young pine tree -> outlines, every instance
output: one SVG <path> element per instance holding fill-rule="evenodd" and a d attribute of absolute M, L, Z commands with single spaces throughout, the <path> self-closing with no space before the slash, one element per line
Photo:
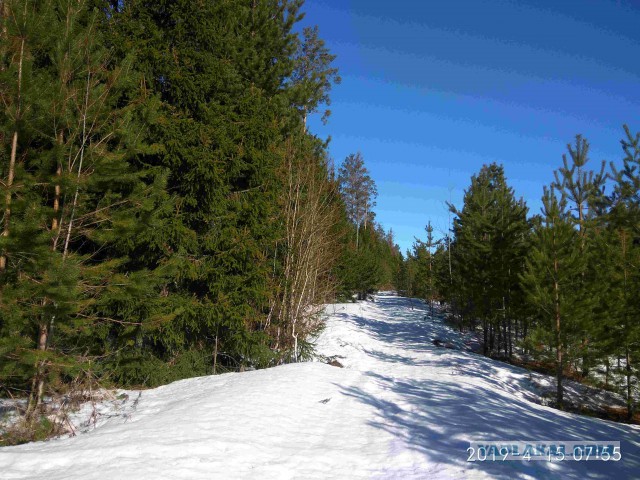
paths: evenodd
<path fill-rule="evenodd" d="M 434 303 L 437 296 L 436 285 L 436 274 L 434 260 L 434 249 L 440 244 L 434 239 L 431 221 L 425 227 L 426 237 L 426 241 L 422 241 L 416 238 L 413 247 L 413 251 L 411 257 L 415 265 L 414 291 L 411 293 L 425 299 L 429 302 L 431 316 L 433 313 Z"/>
<path fill-rule="evenodd" d="M 138 78 L 131 77 L 125 63 L 115 62 L 105 45 L 97 12 L 89 8 L 87 2 L 72 0 L 39 2 L 15 1 L 8 7 L 28 14 L 29 29 L 19 32 L 24 40 L 24 59 L 29 61 L 29 68 L 23 71 L 24 85 L 31 85 L 31 89 L 22 91 L 22 102 L 33 115 L 30 122 L 22 126 L 17 144 L 21 165 L 15 172 L 21 191 L 12 193 L 10 233 L 2 247 L 7 262 L 0 281 L 2 290 L 0 344 L 11 371 L 18 372 L 24 382 L 28 376 L 31 396 L 28 410 L 33 413 L 40 404 L 47 385 L 64 382 L 83 372 L 89 356 L 105 354 L 99 339 L 111 337 L 110 325 L 139 323 L 141 319 L 106 314 L 106 305 L 120 300 L 123 294 L 151 283 L 151 272 L 133 272 L 128 267 L 128 247 L 135 235 L 146 227 L 158 204 L 148 201 L 162 185 L 162 176 L 134 164 L 136 154 L 141 151 L 142 119 L 148 112 L 140 98 Z M 11 84 L 11 76 L 2 79 Z M 9 379 L 21 381 L 10 374 Z M 14 34 L 9 26 L 7 35 Z"/>
<path fill-rule="evenodd" d="M 522 285 L 529 301 L 537 310 L 539 323 L 537 332 L 544 344 L 552 345 L 555 351 L 555 361 L 557 385 L 556 401 L 559 408 L 563 406 L 563 381 L 564 370 L 579 338 L 586 318 L 590 315 L 592 305 L 580 287 L 585 266 L 585 259 L 579 248 L 580 237 L 566 211 L 566 204 L 562 199 L 558 199 L 553 188 L 545 189 L 543 198 L 542 221 L 534 231 L 525 271 L 521 277 Z"/>
<path fill-rule="evenodd" d="M 599 171 L 591 170 L 589 165 L 589 142 L 580 135 L 576 135 L 574 146 L 567 145 L 570 160 L 563 154 L 563 166 L 554 173 L 555 178 L 554 187 L 566 201 L 569 217 L 578 229 L 580 240 L 577 246 L 583 256 L 590 257 L 593 253 L 593 241 L 595 233 L 595 226 L 598 222 L 597 213 L 598 198 L 602 196 L 602 191 L 606 177 L 604 173 L 605 163 L 601 164 Z M 588 375 L 591 358 L 589 344 L 591 340 L 590 332 L 593 328 L 596 317 L 592 315 L 585 319 L 582 342 L 580 347 L 583 352 L 581 356 L 582 372 L 584 376 Z M 585 292 L 590 291 L 594 296 L 601 292 L 595 287 L 594 280 L 598 274 L 592 270 L 593 261 L 585 261 L 582 276 L 582 282 L 579 288 Z"/>
<path fill-rule="evenodd" d="M 637 379 L 637 367 L 635 363 L 640 353 L 640 326 L 637 320 L 640 314 L 640 304 L 637 293 L 640 288 L 640 204 L 640 133 L 633 135 L 625 124 L 626 139 L 621 142 L 625 156 L 623 160 L 623 167 L 620 171 L 612 167 L 615 186 L 612 195 L 608 198 L 610 207 L 607 217 L 607 225 L 603 235 L 606 239 L 602 253 L 606 259 L 600 267 L 607 272 L 606 279 L 608 285 L 606 298 L 609 309 L 603 321 L 604 325 L 600 330 L 599 340 L 603 340 L 608 348 L 605 353 L 624 358 L 625 393 L 629 421 L 633 418 L 635 403 L 634 379 Z"/>

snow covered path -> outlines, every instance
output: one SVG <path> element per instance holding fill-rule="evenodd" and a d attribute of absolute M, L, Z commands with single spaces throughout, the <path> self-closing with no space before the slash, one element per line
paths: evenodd
<path fill-rule="evenodd" d="M 196 479 L 497 478 L 513 479 L 546 478 L 640 478 L 640 428 L 565 413 L 533 403 L 535 392 L 527 372 L 463 350 L 470 340 L 449 329 L 438 318 L 428 319 L 422 303 L 388 295 L 379 295 L 376 302 L 330 306 L 328 326 L 318 340 L 318 353 L 341 361 L 343 369 L 317 363 L 288 365 L 265 370 L 190 379 L 142 392 L 137 407 L 126 421 L 123 417 L 108 418 L 93 432 L 65 439 L 0 449 L 0 479 Z M 466 462 L 468 440 L 620 440 L 623 459 L 619 462 Z M 435 337 L 462 350 L 438 348 L 431 343 Z"/>

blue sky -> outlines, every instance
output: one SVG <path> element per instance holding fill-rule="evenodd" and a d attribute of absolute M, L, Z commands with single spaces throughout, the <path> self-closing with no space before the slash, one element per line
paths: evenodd
<path fill-rule="evenodd" d="M 415 236 L 424 238 L 424 226 L 430 220 L 439 234 L 446 232 L 449 219 L 445 203 L 450 200 L 459 207 L 470 178 L 483 164 L 495 161 L 504 165 L 508 181 L 519 197 L 524 197 L 533 213 L 539 212 L 542 187 L 553 180 L 553 171 L 560 166 L 568 143 L 580 132 L 591 142 L 591 162 L 595 169 L 602 160 L 620 162 L 624 122 L 634 131 L 640 130 L 640 122 L 636 122 L 640 97 L 640 1 L 620 0 L 507 1 L 503 0 L 384 0 L 306 0 L 304 25 L 318 25 L 323 38 L 336 59 L 343 83 L 333 88 L 330 122 L 324 127 L 318 117 L 310 120 L 310 130 L 323 138 L 331 136 L 330 153 L 338 166 L 349 153 L 361 152 L 378 188 L 377 219 L 386 229 L 392 228 L 403 251 L 410 247 Z"/>

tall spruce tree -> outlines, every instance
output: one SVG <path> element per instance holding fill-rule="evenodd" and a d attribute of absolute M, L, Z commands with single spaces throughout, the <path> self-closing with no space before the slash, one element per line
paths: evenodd
<path fill-rule="evenodd" d="M 463 209 L 459 210 L 449 206 L 456 215 L 454 226 L 455 241 L 451 244 L 455 284 L 451 287 L 460 301 L 461 313 L 466 316 L 468 325 L 474 328 L 477 320 L 481 322 L 483 330 L 483 350 L 486 355 L 503 346 L 507 355 L 511 351 L 510 318 L 510 308 L 517 285 L 517 273 L 521 271 L 524 252 L 524 240 L 528 227 L 526 219 L 527 210 L 524 202 L 516 200 L 512 189 L 507 186 L 503 168 L 495 164 L 483 166 L 480 172 L 472 177 L 471 186 L 465 192 Z"/>
<path fill-rule="evenodd" d="M 149 130 L 158 148 L 139 157 L 142 164 L 168 169 L 167 192 L 176 199 L 174 210 L 163 212 L 163 226 L 147 238 L 151 245 L 140 263 L 147 265 L 162 265 L 168 274 L 160 293 L 167 300 L 166 313 L 173 312 L 171 320 L 154 330 L 142 331 L 129 363 L 139 364 L 135 356 L 149 359 L 149 365 L 174 363 L 186 355 L 193 355 L 218 369 L 268 365 L 282 358 L 269 347 L 282 346 L 272 328 L 277 299 L 290 280 L 283 280 L 284 272 L 308 263 L 289 262 L 301 243 L 292 244 L 286 216 L 291 179 L 302 179 L 301 157 L 316 162 L 315 172 L 325 169 L 323 155 L 308 152 L 323 146 L 295 150 L 302 156 L 295 159 L 296 171 L 285 168 L 290 158 L 287 144 L 304 144 L 304 118 L 329 100 L 328 91 L 337 77 L 332 58 L 315 29 L 305 30 L 302 40 L 292 29 L 301 16 L 299 0 L 252 2 L 192 2 L 184 0 L 133 0 L 122 2 L 99 2 L 108 17 L 111 46 L 119 57 L 136 50 L 135 70 L 147 80 L 149 91 L 160 99 L 159 119 Z M 307 192 L 293 203 L 308 200 Z"/>

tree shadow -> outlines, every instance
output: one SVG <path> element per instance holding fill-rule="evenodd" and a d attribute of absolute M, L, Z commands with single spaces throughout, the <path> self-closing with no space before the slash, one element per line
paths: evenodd
<path fill-rule="evenodd" d="M 363 372 L 377 384 L 376 395 L 362 388 L 340 386 L 341 393 L 373 408 L 376 415 L 367 423 L 389 433 L 404 443 L 407 448 L 424 454 L 427 462 L 453 466 L 461 470 L 480 471 L 497 478 L 529 479 L 534 478 L 623 479 L 640 478 L 640 428 L 568 413 L 537 404 L 539 397 L 528 370 L 506 364 L 469 352 L 460 333 L 445 325 L 439 317 L 429 321 L 427 305 L 416 300 L 382 295 L 375 300 L 384 310 L 384 315 L 345 315 L 344 319 L 363 329 L 384 344 L 385 351 L 370 349 L 364 352 L 381 362 L 416 367 L 407 378 L 393 377 L 371 371 Z M 547 462 L 543 461 L 467 462 L 469 441 L 620 441 L 622 457 L 620 462 L 588 461 Z M 437 347 L 432 343 L 433 337 L 455 345 L 460 351 Z M 434 370 L 421 370 L 431 366 Z"/>
<path fill-rule="evenodd" d="M 640 471 L 640 445 L 637 432 L 617 424 L 574 415 L 533 404 L 498 391 L 474 388 L 445 381 L 399 380 L 372 372 L 367 372 L 393 400 L 375 397 L 360 388 L 342 386 L 342 393 L 374 408 L 377 416 L 368 423 L 403 440 L 407 447 L 425 455 L 430 463 L 450 464 L 465 469 L 481 470 L 499 478 L 613 478 L 628 479 L 637 478 Z M 467 462 L 467 448 L 471 440 L 533 441 L 548 440 L 565 441 L 600 440 L 621 441 L 622 460 L 618 462 L 588 461 L 566 461 L 559 463 L 514 461 L 504 462 Z"/>
<path fill-rule="evenodd" d="M 338 312 L 335 316 L 354 325 L 370 333 L 376 339 L 388 345 L 404 350 L 412 350 L 418 352 L 430 351 L 438 348 L 432 342 L 437 339 L 455 349 L 467 351 L 475 351 L 477 340 L 476 335 L 469 333 L 460 333 L 446 324 L 440 309 L 436 308 L 435 314 L 431 317 L 429 307 L 423 300 L 381 295 L 376 297 L 376 304 L 383 308 L 384 316 L 378 316 L 374 313 L 368 312 L 367 317 L 345 312 Z"/>

